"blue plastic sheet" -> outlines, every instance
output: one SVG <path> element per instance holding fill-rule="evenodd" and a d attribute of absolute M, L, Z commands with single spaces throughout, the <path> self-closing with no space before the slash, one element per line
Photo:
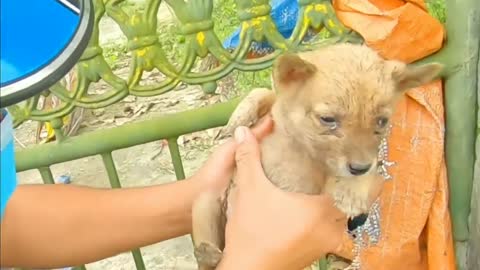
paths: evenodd
<path fill-rule="evenodd" d="M 270 13 L 273 20 L 276 25 L 279 32 L 284 38 L 289 38 L 293 32 L 298 18 L 299 9 L 298 8 L 298 1 L 290 0 L 273 0 L 270 4 L 272 8 Z M 227 49 L 235 49 L 239 45 L 240 39 L 240 32 L 241 28 L 239 28 L 230 36 L 224 41 L 223 46 Z M 265 41 L 259 43 L 255 41 L 252 45 L 252 50 L 259 52 L 268 52 L 274 49 L 268 44 L 269 43 Z M 313 34 L 308 33 L 306 39 Z"/>

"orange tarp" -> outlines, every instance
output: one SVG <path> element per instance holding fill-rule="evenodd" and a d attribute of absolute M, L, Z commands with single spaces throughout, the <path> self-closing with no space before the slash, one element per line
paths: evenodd
<path fill-rule="evenodd" d="M 450 217 L 448 209 L 448 187 L 444 155 L 444 114 L 442 85 L 440 81 L 409 91 L 406 98 L 400 103 L 392 122 L 393 127 L 389 142 L 389 160 L 397 163 L 388 170 L 394 179 L 385 183 L 381 196 L 382 220 L 382 238 L 379 244 L 365 250 L 362 254 L 362 270 L 456 270 Z M 426 11 L 426 6 L 423 0 L 402 1 L 398 0 L 335 0 L 334 5 L 338 17 L 343 23 L 363 36 L 369 46 L 375 49 L 386 58 L 411 62 L 425 57 L 441 49 L 445 35 L 443 26 Z M 346 236 L 347 246 L 341 255 L 351 258 L 352 242 Z"/>

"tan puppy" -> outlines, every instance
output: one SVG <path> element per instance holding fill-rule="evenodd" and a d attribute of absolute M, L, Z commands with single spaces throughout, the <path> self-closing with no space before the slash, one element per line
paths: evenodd
<path fill-rule="evenodd" d="M 262 164 L 267 177 L 278 187 L 284 190 L 312 194 L 329 193 L 334 197 L 337 207 L 351 217 L 367 212 L 378 192 L 382 182 L 377 172 L 378 147 L 385 133 L 397 102 L 408 89 L 426 84 L 438 76 L 442 68 L 441 64 L 429 64 L 416 67 L 396 61 L 388 61 L 381 58 L 376 52 L 364 45 L 338 44 L 314 51 L 295 54 L 284 54 L 277 59 L 273 67 L 272 80 L 275 92 L 267 89 L 254 89 L 239 105 L 233 114 L 226 128 L 226 132 L 231 133 L 238 125 L 251 125 L 267 113 L 271 113 L 275 124 L 274 131 L 261 142 Z M 235 187 L 234 178 L 224 197 L 220 198 L 206 194 L 196 202 L 192 211 L 193 217 L 193 238 L 195 246 L 195 255 L 201 270 L 214 269 L 221 258 L 224 245 L 224 229 L 228 207 L 228 197 L 231 190 Z"/>

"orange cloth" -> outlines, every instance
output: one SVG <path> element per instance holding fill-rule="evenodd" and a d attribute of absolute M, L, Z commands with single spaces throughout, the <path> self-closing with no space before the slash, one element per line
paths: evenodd
<path fill-rule="evenodd" d="M 381 197 L 382 238 L 379 244 L 363 251 L 361 259 L 363 270 L 455 270 L 455 259 L 448 202 L 448 187 L 444 157 L 444 116 L 442 84 L 438 81 L 409 91 L 406 97 L 399 105 L 392 121 L 393 127 L 389 142 L 389 160 L 397 163 L 388 170 L 394 178 L 385 184 Z M 375 49 L 386 58 L 411 62 L 425 57 L 439 50 L 443 46 L 444 29 L 438 21 L 428 14 L 423 0 L 335 0 L 334 5 L 338 17 L 343 23 L 363 36 L 369 46 Z M 351 258 L 352 242 L 346 238 L 347 244 L 343 254 Z"/>

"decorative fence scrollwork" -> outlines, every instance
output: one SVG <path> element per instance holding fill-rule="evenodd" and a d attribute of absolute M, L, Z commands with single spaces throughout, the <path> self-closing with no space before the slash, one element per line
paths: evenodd
<path fill-rule="evenodd" d="M 95 109 L 109 106 L 130 95 L 146 97 L 160 95 L 174 89 L 181 82 L 192 85 L 201 85 L 205 92 L 212 93 L 216 90 L 216 81 L 226 76 L 234 70 L 255 71 L 270 67 L 276 56 L 284 50 L 307 50 L 319 44 L 307 44 L 302 42 L 309 29 L 318 32 L 325 29 L 330 35 L 328 42 L 344 41 L 361 42 L 360 36 L 344 26 L 336 17 L 330 1 L 324 0 L 299 0 L 299 10 L 296 25 L 290 37 L 286 38 L 279 32 L 270 14 L 271 8 L 268 0 L 236 0 L 237 13 L 240 20 L 240 43 L 233 51 L 226 50 L 214 30 L 214 23 L 212 19 L 214 0 L 192 0 L 188 1 L 164 0 L 173 11 L 180 24 L 180 32 L 185 37 L 184 56 L 180 64 L 171 63 L 168 59 L 157 34 L 157 14 L 162 0 L 146 0 L 144 9 L 138 9 L 132 12 L 126 12 L 122 4 L 125 0 L 93 0 L 95 9 L 95 25 L 91 39 L 75 70 L 78 82 L 70 89 L 58 83 L 41 94 L 45 96 L 52 95 L 59 99 L 61 104 L 52 108 L 38 108 L 39 96 L 33 97 L 21 105 L 14 105 L 9 108 L 15 119 L 16 126 L 29 119 L 44 122 L 50 122 L 57 133 L 61 131 L 63 122 L 59 120 L 72 113 L 75 108 Z M 105 13 L 117 23 L 128 40 L 126 46 L 130 54 L 130 72 L 126 81 L 115 74 L 105 59 L 99 40 L 100 31 L 99 24 Z M 255 59 L 246 59 L 253 42 L 266 42 L 272 46 L 274 52 Z M 140 85 L 143 73 L 156 69 L 166 77 L 161 82 L 145 85 Z M 215 67 L 205 71 L 193 71 L 196 62 L 208 56 L 213 57 L 220 63 Z M 88 94 L 90 85 L 102 80 L 111 87 L 106 92 L 98 94 Z"/>

